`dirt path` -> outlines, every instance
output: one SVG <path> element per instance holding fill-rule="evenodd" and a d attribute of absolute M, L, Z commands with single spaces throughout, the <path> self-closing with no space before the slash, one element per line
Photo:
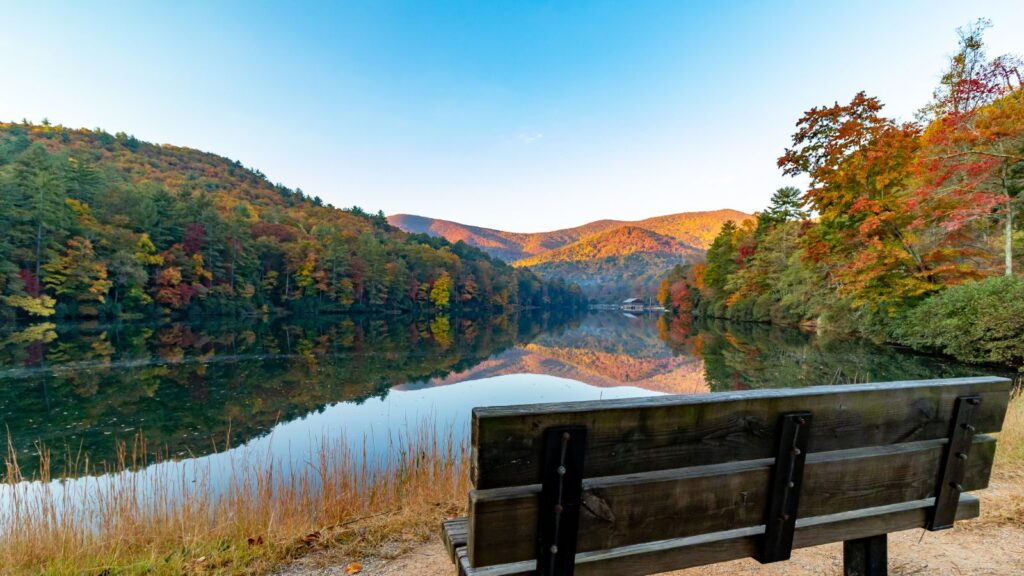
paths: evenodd
<path fill-rule="evenodd" d="M 894 576 L 928 575 L 1017 576 L 1024 574 L 1024 482 L 1024 473 L 1002 473 L 994 476 L 989 489 L 979 493 L 982 500 L 982 518 L 960 524 L 954 529 L 935 533 L 920 530 L 908 531 L 890 535 L 889 555 L 890 573 Z M 336 557 L 331 550 L 319 551 L 284 568 L 276 576 L 326 576 L 345 575 L 345 567 L 353 562 L 360 562 L 363 568 L 358 574 L 368 576 L 453 576 L 455 572 L 440 540 L 425 543 L 397 545 L 393 553 L 371 558 Z M 842 547 L 840 543 L 793 551 L 792 561 L 771 565 L 761 565 L 752 559 L 667 573 L 673 576 L 811 576 L 842 574 Z"/>

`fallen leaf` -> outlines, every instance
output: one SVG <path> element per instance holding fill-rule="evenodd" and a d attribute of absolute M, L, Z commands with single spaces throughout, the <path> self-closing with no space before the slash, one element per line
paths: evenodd
<path fill-rule="evenodd" d="M 352 562 L 345 567 L 345 574 L 350 575 L 357 574 L 362 571 L 363 567 L 362 563 L 356 562 Z"/>

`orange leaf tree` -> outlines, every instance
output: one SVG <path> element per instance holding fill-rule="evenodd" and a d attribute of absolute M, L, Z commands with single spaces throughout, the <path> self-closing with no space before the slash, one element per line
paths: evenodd
<path fill-rule="evenodd" d="M 951 231 L 973 228 L 984 238 L 992 224 L 1003 225 L 1003 267 L 1006 275 L 1012 274 L 1014 217 L 1024 183 L 1024 91 L 1022 87 L 1022 64 L 1018 57 L 1006 55 L 987 61 L 982 35 L 989 22 L 980 19 L 974 26 L 959 30 L 961 48 L 953 56 L 931 103 L 922 110 L 922 116 L 932 120 L 922 138 L 922 154 L 915 167 L 920 179 L 917 200 L 926 206 L 925 219 Z"/>
<path fill-rule="evenodd" d="M 899 301 L 936 291 L 945 283 L 957 281 L 971 270 L 962 264 L 964 256 L 952 229 L 926 235 L 914 224 L 920 221 L 920 204 L 915 200 L 912 169 L 920 147 L 920 127 L 913 123 L 898 123 L 881 115 L 882 105 L 878 99 L 860 92 L 847 104 L 812 108 L 798 122 L 792 145 L 777 162 L 788 175 L 808 174 L 812 183 L 805 195 L 805 201 L 820 217 L 819 223 L 805 234 L 808 255 L 824 265 L 841 294 L 853 296 L 855 304 L 886 307 Z"/>

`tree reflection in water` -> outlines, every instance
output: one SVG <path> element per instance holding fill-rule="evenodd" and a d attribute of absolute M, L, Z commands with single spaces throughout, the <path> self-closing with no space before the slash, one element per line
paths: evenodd
<path fill-rule="evenodd" d="M 359 404 L 371 397 L 385 397 L 393 387 L 418 388 L 457 384 L 494 376 L 528 373 L 562 377 L 601 387 L 628 385 L 669 393 L 956 376 L 986 372 L 941 358 L 923 356 L 857 339 L 827 339 L 790 328 L 655 316 L 631 317 L 609 312 L 570 318 L 524 313 L 511 316 L 465 317 L 356 316 L 267 320 L 63 325 L 39 324 L 0 334 L 0 415 L 24 470 L 35 468 L 37 441 L 55 449 L 90 455 L 93 463 L 114 460 L 118 443 L 140 435 L 145 444 L 174 458 L 201 455 L 228 444 L 236 445 L 268 433 L 277 423 L 291 421 L 339 402 Z"/>

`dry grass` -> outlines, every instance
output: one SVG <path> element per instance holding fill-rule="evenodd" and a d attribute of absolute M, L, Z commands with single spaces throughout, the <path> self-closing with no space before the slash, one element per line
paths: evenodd
<path fill-rule="evenodd" d="M 1022 389 L 1024 378 L 1018 380 L 1013 391 L 1002 430 L 999 434 L 997 449 L 990 488 L 985 493 L 989 504 L 983 508 L 983 513 L 979 522 L 985 524 L 1008 525 L 1024 529 L 1024 395 Z"/>
<path fill-rule="evenodd" d="M 1011 401 L 1008 408 L 1002 432 L 1000 432 L 997 462 L 1004 465 L 1019 468 L 1024 468 L 1024 376 L 1016 382 L 1011 395 Z"/>
<path fill-rule="evenodd" d="M 468 487 L 467 450 L 452 432 L 439 435 L 428 421 L 411 433 L 392 439 L 382 460 L 369 458 L 364 447 L 361 454 L 343 439 L 319 441 L 304 466 L 290 470 L 269 458 L 248 459 L 232 458 L 226 466 L 226 480 L 212 481 L 214 463 L 186 473 L 181 466 L 139 467 L 144 445 L 126 446 L 113 470 L 95 470 L 69 453 L 65 455 L 75 473 L 63 482 L 49 482 L 50 454 L 43 449 L 41 471 L 34 481 L 26 482 L 12 449 L 7 458 L 7 482 L 0 486 L 0 571 L 4 574 L 232 574 L 263 573 L 282 561 L 326 545 L 367 554 L 376 552 L 375 547 L 402 539 L 423 540 L 428 532 L 434 532 L 440 520 L 461 510 Z"/>
<path fill-rule="evenodd" d="M 72 454 L 63 454 L 75 476 L 104 473 L 99 477 L 49 484 L 50 454 L 42 449 L 42 469 L 35 482 L 16 484 L 25 479 L 11 449 L 7 461 L 8 481 L 0 487 L 0 505 L 6 506 L 0 520 L 0 571 L 4 574 L 261 574 L 283 561 L 328 546 L 332 557 L 391 557 L 435 535 L 439 520 L 463 513 L 468 485 L 467 448 L 453 433 L 437 434 L 432 423 L 424 423 L 417 432 L 392 439 L 384 458 L 372 464 L 364 451 L 356 454 L 343 439 L 319 442 L 302 468 L 288 472 L 267 458 L 231 460 L 228 483 L 220 489 L 202 469 L 193 479 L 176 467 L 144 468 L 139 455 L 147 452 L 138 442 L 124 448 L 113 470 L 95 470 Z M 999 441 L 990 505 L 977 523 L 1021 526 L 1024 518 L 1024 400 L 1018 383 Z"/>

